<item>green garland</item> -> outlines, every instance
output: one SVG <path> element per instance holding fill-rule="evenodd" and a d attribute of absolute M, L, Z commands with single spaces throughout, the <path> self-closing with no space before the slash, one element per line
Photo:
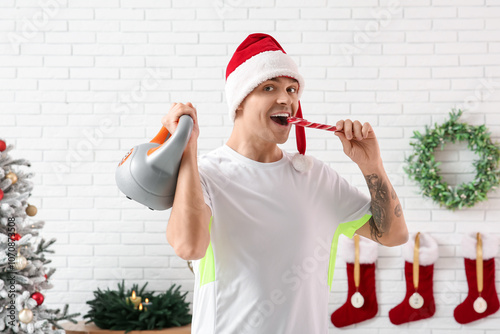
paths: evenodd
<path fill-rule="evenodd" d="M 414 153 L 406 159 L 407 165 L 404 169 L 410 178 L 418 182 L 424 195 L 429 197 L 442 206 L 452 210 L 473 206 L 478 202 L 486 200 L 488 191 L 497 187 L 500 182 L 500 172 L 498 168 L 500 153 L 499 147 L 491 141 L 490 135 L 484 125 L 476 126 L 457 122 L 463 111 L 459 110 L 457 114 L 454 109 L 450 114 L 450 119 L 441 125 L 437 125 L 432 129 L 426 126 L 424 135 L 415 130 L 413 138 L 418 140 L 409 144 L 414 147 Z M 469 183 L 463 183 L 454 188 L 445 183 L 439 173 L 440 162 L 435 162 L 434 151 L 440 145 L 442 150 L 447 142 L 455 143 L 457 141 L 467 141 L 469 149 L 475 152 L 480 158 L 473 163 L 476 169 L 475 179 Z"/>
<path fill-rule="evenodd" d="M 123 330 L 127 333 L 133 330 L 149 330 L 183 326 L 191 323 L 192 317 L 189 313 L 189 303 L 185 301 L 187 292 L 181 295 L 179 291 L 180 287 L 175 288 L 175 284 L 171 286 L 169 290 L 156 296 L 149 292 L 144 292 L 147 282 L 140 290 L 135 283 L 125 294 L 124 283 L 122 280 L 122 285 L 118 284 L 118 291 L 102 291 L 98 288 L 94 293 L 95 299 L 86 303 L 91 306 L 91 310 L 83 317 L 91 319 L 85 323 L 94 322 L 100 329 Z M 144 302 L 147 297 L 152 304 L 145 310 L 134 309 L 134 306 L 126 301 L 126 298 L 131 296 L 133 290 L 136 291 L 136 295 L 141 297 Z"/>

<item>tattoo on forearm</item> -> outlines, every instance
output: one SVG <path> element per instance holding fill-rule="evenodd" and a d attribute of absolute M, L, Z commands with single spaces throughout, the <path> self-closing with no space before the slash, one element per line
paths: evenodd
<path fill-rule="evenodd" d="M 377 174 L 373 174 L 364 176 L 369 189 L 371 197 L 371 205 L 372 217 L 369 221 L 370 231 L 372 238 L 377 241 L 382 237 L 384 233 L 389 231 L 392 219 L 388 214 L 390 212 L 391 204 L 394 200 L 397 200 L 397 196 L 393 188 L 389 189 L 388 185 L 379 178 Z M 400 203 L 397 204 L 394 210 L 394 215 L 399 218 L 402 214 L 402 209 Z"/>
<path fill-rule="evenodd" d="M 400 203 L 399 202 L 395 208 L 394 213 L 396 217 L 401 217 L 402 213 L 402 208 Z"/>
<path fill-rule="evenodd" d="M 370 224 L 370 232 L 373 239 L 378 241 L 379 238 L 383 236 L 383 234 L 386 230 L 385 224 L 387 223 L 386 216 L 386 205 L 384 205 L 387 200 L 388 191 L 387 186 L 383 187 L 382 183 L 379 177 L 375 173 L 370 175 L 365 175 L 365 179 L 367 183 L 370 192 L 371 198 L 371 205 L 372 217 L 369 222 Z"/>
<path fill-rule="evenodd" d="M 379 238 L 383 236 L 383 232 L 382 234 L 378 229 L 372 215 L 368 222 L 370 227 L 370 234 L 373 240 L 379 242 Z"/>
<path fill-rule="evenodd" d="M 397 197 L 396 193 L 393 187 L 391 187 L 391 196 L 394 201 L 395 199 L 396 201 Z"/>

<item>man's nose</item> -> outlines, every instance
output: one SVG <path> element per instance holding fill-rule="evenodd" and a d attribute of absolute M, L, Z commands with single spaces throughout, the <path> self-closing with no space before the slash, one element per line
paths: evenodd
<path fill-rule="evenodd" d="M 283 90 L 280 90 L 277 98 L 277 102 L 281 104 L 288 105 L 290 105 L 292 102 L 292 98 L 286 89 L 281 89 Z"/>

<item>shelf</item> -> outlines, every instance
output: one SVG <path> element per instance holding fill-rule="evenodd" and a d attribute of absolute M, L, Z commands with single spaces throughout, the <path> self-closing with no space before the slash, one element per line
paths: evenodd
<path fill-rule="evenodd" d="M 85 321 L 80 321 L 76 324 L 69 322 L 59 324 L 65 329 L 67 334 L 122 334 L 126 331 L 122 330 L 111 330 L 101 329 L 92 323 L 85 325 Z M 156 330 L 132 331 L 127 334 L 186 334 L 191 333 L 191 325 L 186 325 L 188 326 L 169 328 L 168 329 Z"/>

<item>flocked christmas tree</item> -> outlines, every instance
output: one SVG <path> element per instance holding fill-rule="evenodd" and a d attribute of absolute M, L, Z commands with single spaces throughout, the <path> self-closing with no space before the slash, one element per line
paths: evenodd
<path fill-rule="evenodd" d="M 68 320 L 76 324 L 74 317 L 80 314 L 67 314 L 68 304 L 61 314 L 59 309 L 53 310 L 45 307 L 43 291 L 53 287 L 49 279 L 56 270 L 52 268 L 48 269 L 44 266 L 52 261 L 45 259 L 45 253 L 54 253 L 47 248 L 56 240 L 52 239 L 48 242 L 39 237 L 39 231 L 44 225 L 44 221 L 34 221 L 32 217 L 36 215 L 37 211 L 36 207 L 27 203 L 34 185 L 29 179 L 34 175 L 26 170 L 31 164 L 25 159 L 13 159 L 8 153 L 13 149 L 13 145 L 6 145 L 5 141 L 0 139 L 0 333 L 10 334 L 15 333 L 23 334 L 27 333 L 44 334 L 52 333 L 61 334 L 66 333 L 57 322 L 61 320 Z"/>

